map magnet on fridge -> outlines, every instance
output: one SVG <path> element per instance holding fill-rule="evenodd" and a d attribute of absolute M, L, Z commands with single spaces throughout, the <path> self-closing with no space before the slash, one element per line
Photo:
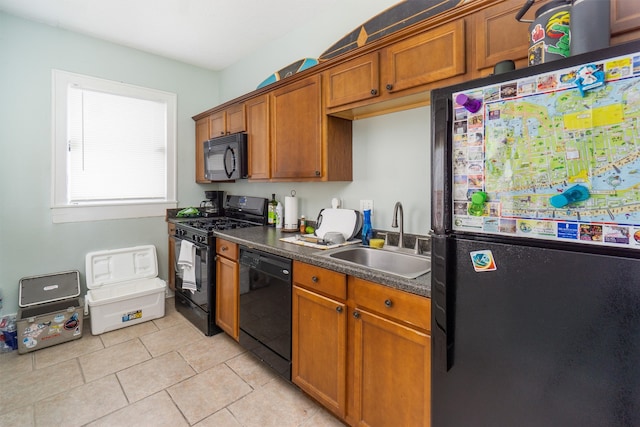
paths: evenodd
<path fill-rule="evenodd" d="M 585 96 L 585 91 L 591 90 L 604 85 L 605 79 L 605 74 L 600 67 L 593 64 L 589 64 L 582 67 L 577 71 L 577 76 L 575 82 L 578 89 L 583 97 Z"/>
<path fill-rule="evenodd" d="M 551 197 L 549 201 L 552 206 L 556 208 L 561 208 L 569 204 L 586 200 L 590 198 L 590 194 L 588 189 L 584 185 L 577 184 L 562 193 Z"/>
<path fill-rule="evenodd" d="M 471 197 L 471 204 L 469 205 L 468 212 L 470 215 L 477 216 L 482 216 L 485 211 L 485 206 L 488 196 L 486 192 L 482 191 L 478 191 L 473 193 Z"/>
<path fill-rule="evenodd" d="M 481 109 L 482 105 L 482 101 L 475 99 L 471 98 L 464 94 L 458 94 L 456 97 L 456 103 L 463 106 L 465 109 L 471 113 L 475 113 Z"/>

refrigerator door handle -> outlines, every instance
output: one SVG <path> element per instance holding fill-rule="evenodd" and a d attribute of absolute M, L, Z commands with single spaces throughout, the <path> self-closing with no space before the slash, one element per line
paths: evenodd
<path fill-rule="evenodd" d="M 432 255 L 431 259 L 432 265 L 432 302 L 433 324 L 432 330 L 433 346 L 433 364 L 434 368 L 445 372 L 451 369 L 453 362 L 454 338 L 454 329 L 453 325 L 454 311 L 452 304 L 453 296 L 453 291 L 447 288 L 448 280 L 448 269 L 447 260 L 451 258 L 448 255 L 448 250 L 451 243 L 447 237 L 442 235 L 431 235 L 432 247 Z"/>

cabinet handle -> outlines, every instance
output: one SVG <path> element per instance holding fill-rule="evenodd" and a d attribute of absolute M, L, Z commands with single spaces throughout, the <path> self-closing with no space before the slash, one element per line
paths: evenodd
<path fill-rule="evenodd" d="M 370 90 L 371 95 L 375 95 L 373 96 L 377 95 L 378 91 L 375 89 L 371 89 L 371 92 Z"/>
<path fill-rule="evenodd" d="M 341 306 L 338 306 L 337 305 L 336 310 L 338 313 L 342 313 L 343 309 Z"/>
<path fill-rule="evenodd" d="M 311 280 L 313 281 L 311 282 L 317 283 L 319 279 L 318 278 L 317 276 L 312 276 Z"/>
<path fill-rule="evenodd" d="M 386 307 L 391 307 L 392 305 L 392 301 L 390 299 L 386 299 L 384 303 Z"/>
<path fill-rule="evenodd" d="M 221 249 L 221 251 L 227 251 L 228 249 L 228 247 L 224 246 L 222 246 Z"/>
<path fill-rule="evenodd" d="M 318 176 L 322 175 L 321 174 L 320 171 L 315 171 L 315 175 Z"/>
<path fill-rule="evenodd" d="M 391 90 L 393 89 L 393 85 L 391 84 L 387 84 L 386 87 L 387 90 Z"/>
<path fill-rule="evenodd" d="M 353 317 L 357 319 L 360 318 L 360 313 L 356 311 L 353 312 Z"/>

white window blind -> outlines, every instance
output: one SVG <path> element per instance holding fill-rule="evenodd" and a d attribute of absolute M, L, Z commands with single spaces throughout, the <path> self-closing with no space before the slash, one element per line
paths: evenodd
<path fill-rule="evenodd" d="M 69 131 L 70 137 L 68 151 L 69 170 L 68 175 L 68 192 L 69 202 L 128 200 L 164 200 L 166 193 L 166 104 L 159 102 L 144 100 L 74 88 L 69 89 Z"/>
<path fill-rule="evenodd" d="M 54 222 L 62 222 L 164 215 L 166 207 L 175 207 L 175 95 L 110 81 L 54 70 Z"/>

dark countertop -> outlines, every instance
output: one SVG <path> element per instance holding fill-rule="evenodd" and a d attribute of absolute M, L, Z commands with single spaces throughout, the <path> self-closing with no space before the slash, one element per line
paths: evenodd
<path fill-rule="evenodd" d="M 263 227 L 253 227 L 241 229 L 225 230 L 216 232 L 217 236 L 250 248 L 259 250 L 343 273 L 415 294 L 431 298 L 430 272 L 415 279 L 406 279 L 398 276 L 387 274 L 363 267 L 359 267 L 341 261 L 318 255 L 323 250 L 280 241 L 280 237 L 292 237 L 296 233 L 286 233 L 267 226 Z"/>

